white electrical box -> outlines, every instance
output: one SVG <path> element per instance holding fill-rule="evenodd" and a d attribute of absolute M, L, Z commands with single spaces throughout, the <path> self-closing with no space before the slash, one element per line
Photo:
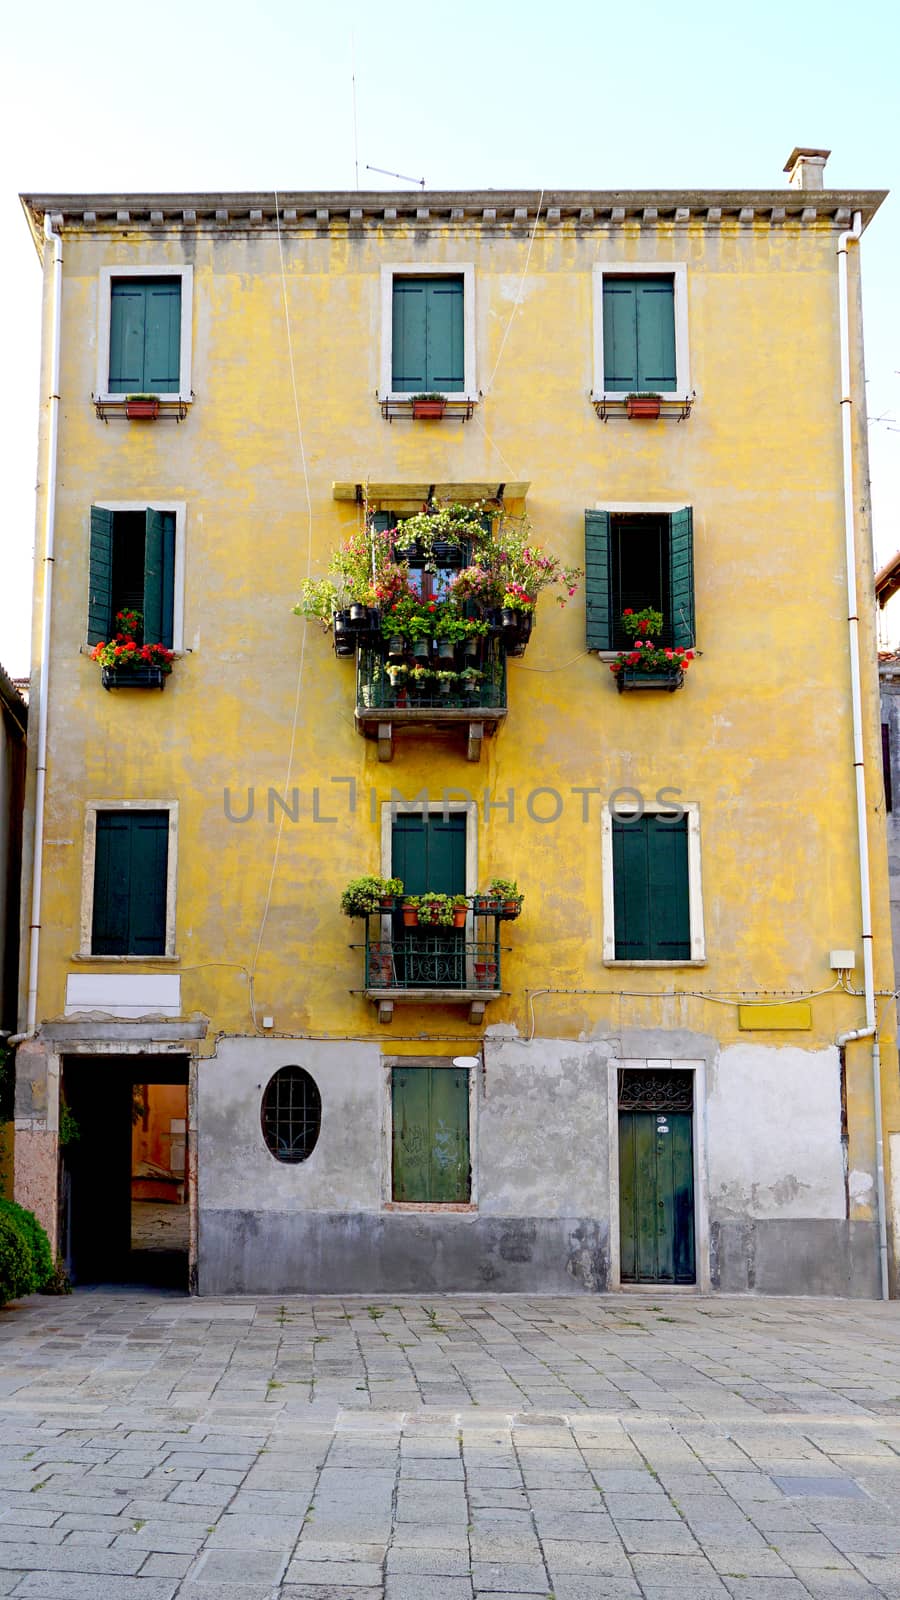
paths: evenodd
<path fill-rule="evenodd" d="M 263 1016 L 262 1021 L 262 1025 L 264 1029 L 272 1029 L 274 1026 L 274 1018 L 271 1016 Z"/>
<path fill-rule="evenodd" d="M 830 966 L 832 970 L 853 970 L 855 966 L 855 952 L 851 949 L 835 949 L 830 952 Z"/>

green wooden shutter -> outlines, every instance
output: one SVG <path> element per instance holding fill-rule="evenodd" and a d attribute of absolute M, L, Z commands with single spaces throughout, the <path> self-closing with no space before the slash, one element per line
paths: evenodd
<path fill-rule="evenodd" d="M 673 960 L 688 960 L 691 954 L 689 898 L 687 819 L 684 815 L 675 821 L 664 821 L 654 815 L 644 819 L 646 824 L 649 900 L 650 951 L 652 959 Z"/>
<path fill-rule="evenodd" d="M 652 960 L 650 915 L 649 874 L 647 852 L 647 826 L 649 819 L 645 817 L 626 822 L 613 818 L 613 872 L 615 939 L 615 958 L 621 960 Z"/>
<path fill-rule="evenodd" d="M 638 387 L 637 286 L 634 279 L 611 277 L 603 277 L 603 321 L 604 387 L 607 392 L 634 392 Z"/>
<path fill-rule="evenodd" d="M 448 277 L 429 280 L 426 290 L 426 340 L 425 391 L 460 392 L 464 387 L 464 299 L 463 278 Z"/>
<path fill-rule="evenodd" d="M 144 363 L 146 304 L 146 291 L 144 283 L 138 279 L 113 280 L 111 285 L 109 393 L 145 392 Z"/>
<path fill-rule="evenodd" d="M 672 636 L 674 645 L 690 649 L 695 644 L 695 617 L 692 518 L 692 507 L 685 507 L 669 515 L 670 598 L 672 621 Z"/>
<path fill-rule="evenodd" d="M 402 879 L 406 892 L 412 896 L 427 893 L 460 894 L 466 892 L 466 816 L 462 813 L 449 813 L 446 819 L 440 814 L 424 817 L 418 812 L 400 813 L 394 817 L 392 832 L 392 874 Z"/>
<path fill-rule="evenodd" d="M 380 532 L 386 531 L 394 526 L 396 522 L 396 517 L 389 512 L 375 512 L 372 518 L 372 525 L 375 531 Z"/>
<path fill-rule="evenodd" d="M 112 631 L 112 562 L 113 512 L 92 505 L 90 515 L 89 575 L 89 591 L 87 641 L 92 644 L 108 640 Z"/>
<path fill-rule="evenodd" d="M 616 960 L 688 960 L 691 954 L 687 833 L 687 817 L 683 817 L 672 823 L 650 814 L 630 822 L 613 819 L 613 875 Z"/>
<path fill-rule="evenodd" d="M 92 953 L 102 955 L 152 955 L 165 953 L 167 860 L 168 856 L 168 813 L 164 811 L 111 811 L 97 814 L 92 941 Z"/>
<path fill-rule="evenodd" d="M 394 1068 L 392 1079 L 393 1135 L 393 1199 L 410 1203 L 467 1203 L 470 1194 L 468 1120 L 469 1083 L 467 1071 L 448 1067 L 429 1067 Z"/>
<path fill-rule="evenodd" d="M 637 318 L 637 381 L 634 386 L 637 390 L 658 391 L 674 390 L 676 385 L 674 310 L 674 280 L 670 277 L 648 277 L 635 280 Z"/>
<path fill-rule="evenodd" d="M 178 393 L 180 386 L 181 280 L 177 275 L 161 279 L 127 278 L 113 281 L 111 287 L 109 393 Z"/>
<path fill-rule="evenodd" d="M 393 284 L 392 371 L 392 386 L 394 391 L 400 393 L 426 392 L 426 304 L 428 280 L 421 278 L 411 279 L 395 278 Z"/>
<path fill-rule="evenodd" d="M 608 650 L 612 648 L 610 577 L 610 513 L 604 510 L 598 511 L 585 510 L 585 542 L 586 642 L 589 649 Z"/>
<path fill-rule="evenodd" d="M 132 820 L 129 920 L 130 953 L 137 955 L 165 954 L 168 841 L 168 812 L 137 811 L 130 814 Z"/>
<path fill-rule="evenodd" d="M 143 365 L 144 373 L 143 390 L 154 393 L 178 393 L 180 385 L 181 290 L 181 277 L 174 276 L 146 283 L 144 354 Z"/>
<path fill-rule="evenodd" d="M 170 649 L 173 643 L 174 597 L 175 514 L 148 509 L 145 514 L 144 579 L 143 612 L 144 618 L 143 635 L 145 643 L 161 643 Z"/>

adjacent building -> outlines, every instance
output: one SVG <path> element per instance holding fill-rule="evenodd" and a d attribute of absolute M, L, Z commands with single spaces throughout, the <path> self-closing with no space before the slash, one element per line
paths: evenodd
<path fill-rule="evenodd" d="M 37 1209 L 82 1282 L 127 1274 L 135 1189 L 135 1091 L 157 1097 L 178 1162 L 145 1143 L 190 1214 L 184 1281 L 200 1292 L 599 1291 L 637 1285 L 877 1296 L 893 1269 L 891 1136 L 900 1132 L 869 520 L 859 250 L 883 194 L 824 189 L 825 151 L 794 151 L 788 187 L 755 191 L 27 195 L 22 202 L 46 276 L 38 565 L 17 1104 L 17 1195 Z M 460 573 L 527 516 L 536 543 L 583 577 L 565 607 L 463 608 L 478 640 L 390 639 L 377 593 L 325 631 L 291 611 L 305 580 L 320 580 L 342 542 L 373 556 L 408 517 L 454 503 L 472 512 L 472 537 L 405 547 L 417 601 L 443 615 Z M 461 928 L 406 927 L 398 904 L 353 921 L 340 913 L 344 885 L 368 873 L 464 901 Z M 642 676 L 628 621 L 647 611 L 663 662 Z M 480 899 L 495 877 L 517 881 L 522 914 Z"/>

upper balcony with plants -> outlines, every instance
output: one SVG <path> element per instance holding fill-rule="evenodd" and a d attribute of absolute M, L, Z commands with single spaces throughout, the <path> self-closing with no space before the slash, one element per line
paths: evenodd
<path fill-rule="evenodd" d="M 535 543 L 529 521 L 477 503 L 430 506 L 387 529 L 370 524 L 344 542 L 334 556 L 327 578 L 305 581 L 296 611 L 333 630 L 335 654 L 357 658 L 357 727 L 378 740 L 381 759 L 391 759 L 395 725 L 469 723 L 469 759 L 479 759 L 482 736 L 506 715 L 506 658 L 524 655 L 533 628 L 539 595 L 552 588 L 561 606 L 574 594 L 582 571 L 568 567 Z"/>

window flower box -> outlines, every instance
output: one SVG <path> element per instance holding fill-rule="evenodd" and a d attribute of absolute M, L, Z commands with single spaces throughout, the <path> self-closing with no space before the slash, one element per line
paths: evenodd
<path fill-rule="evenodd" d="M 643 394 L 635 393 L 626 396 L 626 414 L 629 419 L 639 419 L 654 420 L 659 418 L 661 411 L 661 396 L 657 394 Z"/>
<path fill-rule="evenodd" d="M 125 415 L 128 420 L 154 420 L 158 417 L 160 403 L 158 397 L 149 395 L 130 395 L 125 397 Z"/>
<path fill-rule="evenodd" d="M 412 414 L 414 420 L 439 420 L 445 415 L 446 401 L 442 395 L 419 395 L 411 398 Z"/>
<path fill-rule="evenodd" d="M 151 665 L 127 665 L 116 667 L 103 666 L 101 670 L 101 680 L 103 688 L 109 690 L 122 688 L 157 689 L 164 690 L 167 673 L 162 667 Z"/>
<path fill-rule="evenodd" d="M 660 690 L 673 692 L 684 684 L 684 669 L 679 668 L 656 671 L 642 671 L 636 668 L 625 667 L 616 674 L 617 689 L 620 693 L 633 690 Z"/>

